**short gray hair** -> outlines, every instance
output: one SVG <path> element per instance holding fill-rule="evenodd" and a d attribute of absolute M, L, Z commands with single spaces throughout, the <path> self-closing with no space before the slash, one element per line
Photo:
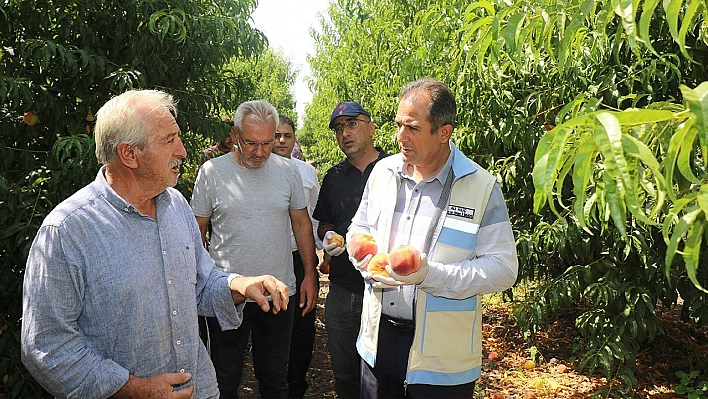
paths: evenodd
<path fill-rule="evenodd" d="M 177 114 L 176 102 L 170 94 L 156 90 L 130 90 L 111 99 L 98 110 L 96 114 L 95 134 L 96 148 L 95 152 L 98 162 L 105 165 L 113 161 L 118 155 L 117 146 L 123 142 L 136 147 L 143 151 L 148 144 L 149 132 L 155 119 L 150 116 L 164 112 L 170 112 L 175 118 Z"/>
<path fill-rule="evenodd" d="M 241 136 L 244 119 L 249 118 L 255 122 L 264 124 L 271 120 L 275 121 L 276 129 L 279 124 L 279 116 L 275 107 L 266 101 L 260 100 L 252 100 L 240 104 L 236 111 L 234 118 L 234 126 L 238 134 Z"/>

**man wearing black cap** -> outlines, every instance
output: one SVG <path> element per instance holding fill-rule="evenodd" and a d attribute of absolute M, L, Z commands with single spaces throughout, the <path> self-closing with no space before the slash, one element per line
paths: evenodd
<path fill-rule="evenodd" d="M 324 177 L 313 218 L 319 221 L 318 234 L 323 240 L 326 256 L 331 256 L 330 264 L 329 287 L 325 308 L 325 322 L 328 333 L 328 341 L 335 381 L 335 387 L 339 398 L 359 398 L 360 358 L 356 349 L 356 341 L 359 330 L 363 298 L 364 283 L 362 277 L 349 260 L 344 248 L 328 243 L 334 232 L 344 236 L 359 205 L 365 184 L 372 169 L 376 162 L 389 155 L 373 145 L 373 137 L 376 127 L 367 111 L 356 102 L 340 102 L 332 112 L 329 127 L 335 134 L 338 145 L 346 156 L 345 160 L 329 169 Z"/>

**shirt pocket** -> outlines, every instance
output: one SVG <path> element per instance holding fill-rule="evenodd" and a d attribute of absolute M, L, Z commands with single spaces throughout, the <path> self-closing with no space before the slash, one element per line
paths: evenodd
<path fill-rule="evenodd" d="M 446 217 L 438 241 L 441 243 L 451 247 L 473 250 L 476 246 L 477 236 L 479 229 L 479 225 L 470 221 L 465 221 L 453 218 Z"/>
<path fill-rule="evenodd" d="M 184 261 L 184 266 L 179 268 L 180 272 L 180 277 L 182 277 L 191 284 L 196 285 L 197 281 L 196 254 L 196 248 L 194 242 L 188 242 L 182 245 L 182 257 Z"/>
<path fill-rule="evenodd" d="M 435 245 L 433 261 L 448 263 L 458 262 L 463 259 L 472 259 L 475 253 L 479 226 L 480 225 L 468 222 L 463 222 L 446 218 L 442 229 Z"/>
<path fill-rule="evenodd" d="M 378 221 L 380 216 L 381 212 L 379 209 L 369 208 L 366 212 L 366 221 L 368 225 L 369 226 L 374 227 Z"/>
<path fill-rule="evenodd" d="M 452 356 L 473 353 L 475 349 L 474 340 L 476 333 L 480 335 L 481 331 L 475 331 L 477 313 L 477 297 L 473 297 L 462 300 L 449 299 L 428 295 L 426 299 L 426 311 L 424 316 L 423 327 L 424 334 L 422 344 L 421 353 L 439 356 Z"/>

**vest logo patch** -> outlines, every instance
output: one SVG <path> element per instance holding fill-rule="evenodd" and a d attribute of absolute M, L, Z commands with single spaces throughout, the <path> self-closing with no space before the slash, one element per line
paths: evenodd
<path fill-rule="evenodd" d="M 469 219 L 473 219 L 475 214 L 475 208 L 468 208 L 460 206 L 451 205 L 448 207 L 447 214 L 449 215 L 467 218 Z"/>

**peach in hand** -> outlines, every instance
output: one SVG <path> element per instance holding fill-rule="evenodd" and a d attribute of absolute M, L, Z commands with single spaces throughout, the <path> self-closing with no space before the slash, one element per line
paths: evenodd
<path fill-rule="evenodd" d="M 370 254 L 373 256 L 378 252 L 378 247 L 372 235 L 364 233 L 353 233 L 347 245 L 347 250 L 352 257 L 358 261 L 360 261 Z"/>
<path fill-rule="evenodd" d="M 335 243 L 336 245 L 336 247 L 343 247 L 345 242 L 344 237 L 336 233 L 329 239 L 330 244 L 331 243 Z"/>
<path fill-rule="evenodd" d="M 415 272 L 419 270 L 421 265 L 421 256 L 419 251 L 415 247 L 408 245 L 400 246 L 389 253 L 389 263 L 393 272 L 398 275 L 405 276 Z"/>
<path fill-rule="evenodd" d="M 389 255 L 386 253 L 378 253 L 372 257 L 368 264 L 367 269 L 369 272 L 375 275 L 382 275 L 388 277 L 390 277 L 389 273 L 386 271 L 386 267 L 389 263 Z"/>

